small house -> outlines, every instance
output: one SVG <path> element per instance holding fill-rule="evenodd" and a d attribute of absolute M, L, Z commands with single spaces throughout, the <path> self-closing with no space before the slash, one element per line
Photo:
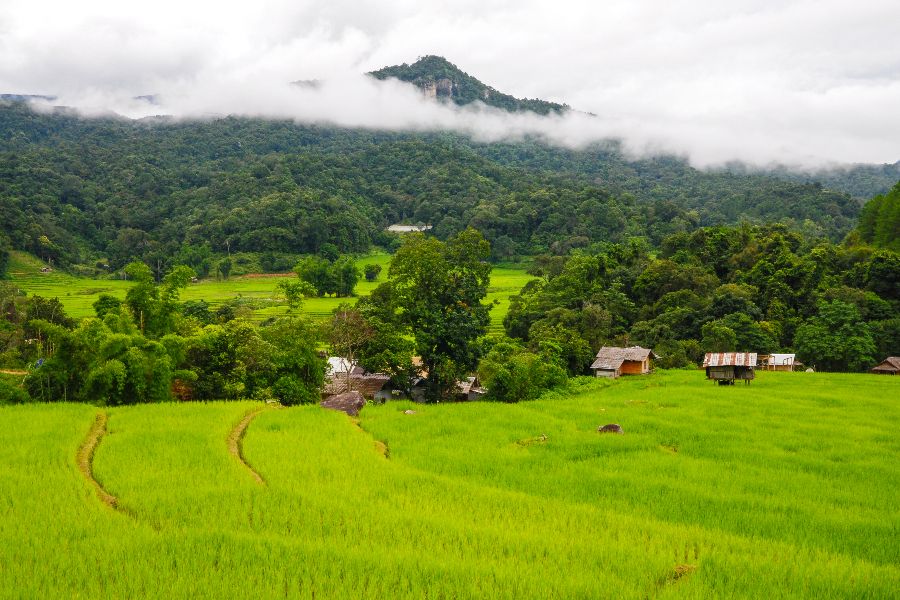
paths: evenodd
<path fill-rule="evenodd" d="M 487 392 L 481 385 L 476 376 L 470 376 L 465 379 L 457 382 L 457 399 L 463 401 L 470 401 L 479 400 Z"/>
<path fill-rule="evenodd" d="M 894 375 L 900 374 L 900 357 L 887 357 L 882 363 L 871 369 L 871 372 L 875 374 Z"/>
<path fill-rule="evenodd" d="M 704 358 L 703 367 L 706 371 L 707 379 L 716 381 L 721 385 L 733 385 L 736 379 L 744 380 L 748 385 L 755 376 L 755 369 L 757 365 L 757 353 L 727 352 L 725 353 L 707 353 Z"/>
<path fill-rule="evenodd" d="M 760 368 L 770 371 L 793 371 L 796 366 L 802 366 L 801 363 L 796 363 L 796 354 L 771 354 L 759 356 L 759 362 Z"/>
<path fill-rule="evenodd" d="M 594 371 L 596 377 L 616 378 L 622 375 L 635 375 L 646 374 L 650 372 L 650 358 L 659 358 L 652 350 L 636 346 L 624 348 L 620 347 L 608 347 L 604 346 L 598 353 L 590 368 Z"/>
<path fill-rule="evenodd" d="M 328 357 L 328 368 L 324 382 L 323 395 L 329 396 L 350 391 L 359 391 L 365 398 L 370 399 L 376 398 L 389 382 L 391 377 L 382 373 L 368 373 L 361 367 L 342 357 Z"/>
<path fill-rule="evenodd" d="M 432 229 L 432 225 L 427 225 L 423 224 L 415 225 L 393 224 L 387 228 L 387 232 L 402 234 L 407 233 L 424 232 Z"/>

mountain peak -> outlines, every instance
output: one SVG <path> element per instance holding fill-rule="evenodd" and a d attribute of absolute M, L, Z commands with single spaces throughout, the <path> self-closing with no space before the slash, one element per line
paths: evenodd
<path fill-rule="evenodd" d="M 535 99 L 518 99 L 511 95 L 500 92 L 494 88 L 483 83 L 443 57 L 434 55 L 427 55 L 419 58 L 415 63 L 389 66 L 368 74 L 378 79 L 394 78 L 411 83 L 421 89 L 425 96 L 444 101 L 451 101 L 458 105 L 464 105 L 477 101 L 511 112 L 528 111 L 540 114 L 563 113 L 570 109 L 567 105 Z"/>

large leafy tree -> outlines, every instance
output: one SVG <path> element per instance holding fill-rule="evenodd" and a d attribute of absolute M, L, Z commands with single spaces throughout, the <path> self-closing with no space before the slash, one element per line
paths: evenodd
<path fill-rule="evenodd" d="M 482 303 L 487 293 L 491 266 L 487 261 L 491 248 L 478 231 L 468 229 L 444 242 L 418 234 L 410 235 L 392 259 L 389 272 L 392 279 L 393 295 L 403 323 L 413 334 L 417 350 L 427 371 L 426 384 L 426 399 L 433 401 L 449 398 L 455 390 L 457 381 L 475 368 L 481 355 L 479 340 L 487 331 L 490 306 Z"/>
<path fill-rule="evenodd" d="M 820 371 L 861 371 L 872 366 L 875 362 L 876 346 L 868 326 L 862 319 L 858 310 L 854 305 L 836 301 L 821 303 L 817 316 L 811 318 L 797 329 L 794 342 L 799 357 L 807 364 L 815 364 Z"/>
<path fill-rule="evenodd" d="M 126 294 L 126 303 L 142 333 L 148 337 L 158 338 L 174 331 L 178 316 L 180 291 L 188 285 L 195 274 L 191 268 L 182 265 L 176 267 L 162 279 L 161 285 L 154 284 L 152 269 L 140 262 L 132 262 L 124 270 L 136 283 Z"/>
<path fill-rule="evenodd" d="M 479 364 L 478 373 L 482 384 L 488 388 L 487 399 L 514 402 L 536 399 L 543 391 L 566 382 L 566 372 L 560 363 L 559 349 L 550 344 L 544 344 L 540 352 L 536 353 L 530 352 L 513 340 L 506 339 L 497 343 Z"/>
<path fill-rule="evenodd" d="M 354 294 L 355 287 L 360 277 L 360 272 L 351 256 L 343 254 L 333 261 L 317 256 L 310 256 L 303 259 L 296 265 L 295 270 L 300 280 L 313 286 L 320 297 L 329 294 L 334 294 L 339 297 L 348 297 Z"/>

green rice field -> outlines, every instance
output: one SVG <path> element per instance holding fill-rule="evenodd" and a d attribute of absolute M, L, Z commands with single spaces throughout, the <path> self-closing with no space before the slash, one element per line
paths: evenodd
<path fill-rule="evenodd" d="M 58 297 L 71 317 L 80 318 L 94 315 L 92 305 L 103 292 L 123 299 L 132 283 L 123 280 L 77 277 L 58 270 L 48 273 L 41 273 L 44 263 L 29 254 L 13 251 L 10 258 L 9 279 L 30 295 L 38 295 L 50 298 Z M 252 301 L 250 319 L 259 321 L 271 316 L 284 315 L 287 311 L 287 306 L 275 298 L 276 285 L 285 275 L 246 275 L 225 280 L 204 279 L 187 287 L 181 294 L 181 300 L 204 300 L 214 307 L 222 303 L 238 297 Z M 517 294 L 532 277 L 521 268 L 494 267 L 486 301 L 493 303 L 491 331 L 501 332 L 503 318 L 508 310 L 510 296 Z M 357 295 L 365 296 L 386 279 L 390 256 L 386 254 L 374 254 L 357 259 L 360 270 L 368 264 L 381 264 L 383 269 L 376 282 L 368 282 L 362 277 L 356 288 Z M 355 300 L 344 298 L 325 297 L 305 299 L 302 311 L 314 318 L 326 318 L 340 303 Z M 287 277 L 296 277 L 291 273 Z"/>
<path fill-rule="evenodd" d="M 833 598 L 893 598 L 900 586 L 900 377 L 762 372 L 751 386 L 720 387 L 705 381 L 701 371 L 666 371 L 612 382 L 582 379 L 539 400 L 515 405 L 483 403 L 420 405 L 400 401 L 364 408 L 358 420 L 314 406 L 281 409 L 248 402 L 165 404 L 110 408 L 68 404 L 0 406 L 0 597 L 9 598 Z M 108 506 L 79 467 L 79 452 L 99 413 L 109 420 L 86 467 L 116 503 Z M 229 451 L 235 428 L 250 411 L 261 410 L 245 430 L 238 454 Z M 626 435 L 599 435 L 598 425 L 620 423 Z"/>

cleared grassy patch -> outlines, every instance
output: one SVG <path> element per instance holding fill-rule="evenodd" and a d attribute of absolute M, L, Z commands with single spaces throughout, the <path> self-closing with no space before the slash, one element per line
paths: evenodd
<path fill-rule="evenodd" d="M 44 273 L 40 270 L 47 265 L 29 254 L 13 250 L 10 254 L 10 263 L 8 269 L 8 276 L 11 282 L 29 294 L 50 298 L 59 297 L 70 317 L 79 318 L 95 315 L 92 305 L 101 294 L 105 293 L 123 299 L 132 282 L 121 280 L 100 280 L 74 276 L 59 270 Z"/>
<path fill-rule="evenodd" d="M 0 408 L 5 427 L 0 434 L 0 561 L 4 582 L 0 596 L 231 597 L 251 589 L 256 597 L 360 598 L 365 597 L 626 597 L 748 597 L 887 598 L 900 586 L 898 425 L 900 381 L 875 376 L 763 373 L 750 387 L 723 388 L 706 383 L 701 372 L 671 372 L 614 382 L 579 382 L 567 393 L 520 405 L 478 403 L 428 406 L 394 403 L 362 410 L 360 428 L 343 414 L 310 407 L 263 411 L 252 421 L 243 438 L 243 454 L 268 484 L 262 487 L 228 449 L 228 434 L 257 403 L 168 404 L 108 409 L 108 430 L 94 456 L 94 474 L 127 511 L 127 517 L 102 505 L 75 466 L 75 454 L 98 409 L 70 404 Z M 596 427 L 612 421 L 623 425 L 625 436 L 597 434 Z"/>
<path fill-rule="evenodd" d="M 131 283 L 123 280 L 101 280 L 73 276 L 60 270 L 42 274 L 43 263 L 33 256 L 20 252 L 12 252 L 9 270 L 10 280 L 31 295 L 39 295 L 50 298 L 58 297 L 71 317 L 81 318 L 95 315 L 92 305 L 103 292 L 123 299 Z M 291 274 L 262 274 L 233 277 L 227 280 L 208 278 L 190 285 L 181 292 L 181 300 L 205 300 L 214 308 L 237 297 L 248 301 L 249 317 L 255 321 L 286 314 L 288 306 L 276 300 L 276 285 L 285 277 L 297 277 Z M 487 302 L 496 303 L 491 313 L 491 332 L 502 332 L 502 321 L 508 311 L 509 297 L 518 293 L 526 282 L 532 278 L 521 268 L 497 267 L 492 273 Z M 356 287 L 357 296 L 367 296 L 381 283 L 386 280 L 390 254 L 379 253 L 358 258 L 357 265 L 361 270 L 368 264 L 380 264 L 383 268 L 376 281 L 368 283 L 363 276 Z M 304 301 L 302 312 L 320 320 L 329 317 L 342 302 L 355 302 L 356 298 L 326 298 L 309 298 Z"/>

